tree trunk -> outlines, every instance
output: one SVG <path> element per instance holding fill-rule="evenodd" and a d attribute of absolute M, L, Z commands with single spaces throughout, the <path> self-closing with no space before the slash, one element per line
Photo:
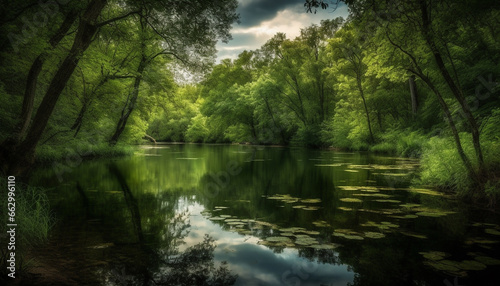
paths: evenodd
<path fill-rule="evenodd" d="M 457 130 L 451 113 L 446 103 L 441 94 L 428 77 L 422 74 L 417 74 L 429 87 L 436 95 L 448 122 L 449 125 L 452 131 L 453 136 L 458 152 L 463 163 L 467 170 L 470 177 L 477 181 L 478 179 L 478 175 L 475 171 L 473 167 L 471 162 L 465 153 L 462 147 L 459 135 Z"/>
<path fill-rule="evenodd" d="M 367 105 L 364 95 L 364 92 L 361 83 L 361 81 L 358 77 L 357 82 L 358 87 L 363 103 L 365 112 L 367 120 L 367 122 L 369 130 L 371 143 L 375 142 L 371 126 L 371 122 Z"/>
<path fill-rule="evenodd" d="M 28 74 L 21 113 L 19 117 L 19 122 L 15 129 L 12 139 L 15 145 L 19 144 L 25 136 L 31 121 L 38 77 L 43 67 L 46 55 L 46 52 L 42 52 L 33 62 Z M 49 40 L 50 45 L 55 48 L 66 34 L 76 19 L 78 13 L 74 10 L 71 10 L 66 16 L 61 25 L 53 36 Z"/>
<path fill-rule="evenodd" d="M 479 166 L 479 175 L 482 176 L 485 170 L 485 166 L 480 141 L 480 135 L 478 125 L 461 91 L 447 70 L 440 52 L 431 34 L 432 27 L 431 26 L 431 20 L 429 17 L 427 4 L 424 0 L 420 0 L 420 7 L 422 15 L 422 32 L 428 46 L 432 52 L 441 75 L 444 79 L 456 99 L 459 103 L 470 128 L 477 159 Z"/>
<path fill-rule="evenodd" d="M 58 100 L 58 99 L 77 65 L 81 55 L 89 46 L 98 28 L 96 24 L 96 21 L 106 4 L 106 0 L 92 0 L 89 4 L 80 21 L 78 28 L 73 44 L 68 54 L 58 69 L 51 81 L 43 99 L 38 109 L 32 124 L 25 139 L 20 144 L 16 149 L 14 145 L 14 149 L 9 155 L 4 152 L 0 156 L 2 163 L 2 169 L 10 174 L 17 175 L 25 172 L 30 168 L 34 161 L 34 155 L 36 147 Z"/>
<path fill-rule="evenodd" d="M 142 52 L 141 60 L 138 67 L 137 71 L 137 75 L 135 78 L 132 93 L 129 101 L 127 101 L 123 109 L 114 133 L 109 141 L 110 146 L 114 146 L 118 141 L 120 136 L 126 127 L 127 121 L 129 117 L 133 111 L 135 107 L 139 93 L 139 89 L 143 74 L 148 62 L 146 56 Z"/>
<path fill-rule="evenodd" d="M 409 79 L 409 84 L 411 99 L 412 110 L 412 114 L 415 116 L 417 114 L 418 108 L 418 96 L 416 88 L 415 80 L 415 76 L 413 75 L 411 75 Z"/>

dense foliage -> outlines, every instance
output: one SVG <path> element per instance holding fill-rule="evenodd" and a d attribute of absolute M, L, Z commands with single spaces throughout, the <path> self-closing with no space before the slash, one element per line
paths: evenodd
<path fill-rule="evenodd" d="M 347 0 L 351 15 L 346 19 L 330 19 L 303 29 L 298 37 L 291 39 L 279 32 L 258 50 L 242 52 L 236 59 L 224 59 L 213 67 L 216 40 L 229 40 L 229 29 L 236 18 L 236 1 L 112 1 L 94 0 L 89 2 L 71 1 L 42 5 L 35 1 L 3 7 L 0 28 L 3 40 L 0 49 L 0 130 L 2 170 L 21 174 L 24 166 L 31 164 L 35 150 L 42 159 L 64 153 L 85 156 L 112 153 L 123 144 L 139 143 L 148 140 L 214 143 L 223 142 L 293 145 L 375 151 L 422 158 L 422 182 L 464 190 L 473 190 L 475 195 L 495 197 L 499 186 L 499 104 L 500 48 L 498 38 L 500 9 L 497 1 L 379 1 Z M 200 81 L 188 83 L 175 80 L 187 70 L 193 73 L 209 70 Z M 329 7 L 324 1 L 304 1 L 307 12 Z"/>

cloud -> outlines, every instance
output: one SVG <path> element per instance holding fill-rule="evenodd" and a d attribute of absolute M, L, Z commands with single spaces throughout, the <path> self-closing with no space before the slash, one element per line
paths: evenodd
<path fill-rule="evenodd" d="M 239 0 L 239 6 L 237 12 L 240 14 L 241 26 L 245 27 L 249 27 L 254 26 L 259 24 L 263 21 L 269 20 L 275 17 L 277 13 L 291 7 L 295 7 L 299 5 L 303 6 L 304 0 Z"/>
<path fill-rule="evenodd" d="M 345 18 L 348 14 L 346 6 L 339 6 L 335 11 L 329 10 L 321 10 L 316 14 L 306 13 L 303 6 L 304 0 L 298 0 L 274 1 L 266 0 L 240 0 L 240 5 L 238 9 L 242 16 L 242 25 L 235 25 L 232 30 L 233 40 L 226 44 L 219 42 L 217 46 L 218 53 L 217 55 L 218 61 L 227 58 L 235 59 L 239 53 L 245 50 L 253 50 L 258 49 L 277 33 L 282 32 L 286 34 L 288 38 L 292 39 L 300 35 L 300 29 L 315 24 L 319 24 L 322 19 L 332 19 L 341 16 Z M 266 11 L 261 14 L 257 13 L 262 9 Z M 247 23 L 243 23 L 246 19 Z"/>

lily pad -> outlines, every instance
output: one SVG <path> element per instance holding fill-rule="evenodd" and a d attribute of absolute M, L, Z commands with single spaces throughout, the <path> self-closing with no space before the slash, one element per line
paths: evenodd
<path fill-rule="evenodd" d="M 337 188 L 347 191 L 356 191 L 360 189 L 360 187 L 356 186 L 338 186 Z"/>
<path fill-rule="evenodd" d="M 398 203 L 402 202 L 398 200 L 386 199 L 378 199 L 374 201 L 385 203 Z"/>
<path fill-rule="evenodd" d="M 373 193 L 365 194 L 367 193 L 362 193 L 360 194 L 353 194 L 353 196 L 371 197 L 388 198 L 393 197 L 390 195 L 377 193 Z"/>
<path fill-rule="evenodd" d="M 338 246 L 334 244 L 314 244 L 309 246 L 309 247 L 316 249 L 327 250 L 334 249 Z"/>
<path fill-rule="evenodd" d="M 292 227 L 290 228 L 283 228 L 279 230 L 282 232 L 289 232 L 293 233 L 298 232 L 306 229 L 299 227 Z"/>
<path fill-rule="evenodd" d="M 473 260 L 463 260 L 459 265 L 461 269 L 466 270 L 484 270 L 486 267 L 486 265 L 480 262 Z"/>
<path fill-rule="evenodd" d="M 209 220 L 214 221 L 226 220 L 224 219 L 226 218 L 220 217 L 213 217 L 209 218 Z"/>
<path fill-rule="evenodd" d="M 405 215 L 404 218 L 408 219 L 412 219 L 417 218 L 419 217 L 416 215 Z"/>
<path fill-rule="evenodd" d="M 291 207 L 294 208 L 298 209 L 308 207 L 305 205 L 296 205 Z"/>
<path fill-rule="evenodd" d="M 419 254 L 423 255 L 423 257 L 429 260 L 436 261 L 444 259 L 447 255 L 448 256 L 445 252 L 437 251 L 431 251 L 427 252 L 419 252 Z"/>
<path fill-rule="evenodd" d="M 312 211 L 320 209 L 320 207 L 311 206 L 309 207 L 302 208 L 302 210 Z"/>
<path fill-rule="evenodd" d="M 320 203 L 321 201 L 321 199 L 304 199 L 300 201 L 303 203 Z"/>
<path fill-rule="evenodd" d="M 319 221 L 313 221 L 315 222 L 311 223 L 317 227 L 330 227 L 330 223 L 329 225 L 326 221 L 322 221 L 323 220 Z"/>
<path fill-rule="evenodd" d="M 442 217 L 448 215 L 445 213 L 427 212 L 418 212 L 414 215 L 420 216 L 431 217 Z"/>
<path fill-rule="evenodd" d="M 338 207 L 338 209 L 345 211 L 353 211 L 353 209 L 352 208 L 344 207 Z"/>
<path fill-rule="evenodd" d="M 358 203 L 362 203 L 362 200 L 354 198 L 341 198 L 340 201 L 345 202 Z"/>
<path fill-rule="evenodd" d="M 493 235 L 500 235 L 500 231 L 496 230 L 497 229 L 487 228 L 489 229 L 485 229 L 485 233 L 487 233 Z"/>
<path fill-rule="evenodd" d="M 344 238 L 352 240 L 363 240 L 365 239 L 361 236 L 355 235 L 345 235 Z"/>
<path fill-rule="evenodd" d="M 478 256 L 473 258 L 483 264 L 488 265 L 500 265 L 500 260 L 495 258 L 484 256 Z"/>
<path fill-rule="evenodd" d="M 401 234 L 412 237 L 422 239 L 426 239 L 429 237 L 425 236 L 427 235 L 421 234 L 405 231 L 401 231 Z"/>
<path fill-rule="evenodd" d="M 245 225 L 245 223 L 241 222 L 228 222 L 227 225 Z"/>
<path fill-rule="evenodd" d="M 298 231 L 307 235 L 318 235 L 321 233 L 317 231 L 301 230 L 302 231 Z"/>
<path fill-rule="evenodd" d="M 266 241 L 271 242 L 291 242 L 291 239 L 287 237 L 279 236 L 271 236 L 273 237 L 268 237 L 267 236 Z"/>
<path fill-rule="evenodd" d="M 366 232 L 365 231 L 364 236 L 368 238 L 379 239 L 384 237 L 386 236 L 382 233 L 374 232 Z"/>
<path fill-rule="evenodd" d="M 399 206 L 404 208 L 408 208 L 409 209 L 421 206 L 420 204 L 411 203 L 407 203 L 405 204 L 400 204 Z"/>
<path fill-rule="evenodd" d="M 442 271 L 457 272 L 461 269 L 459 268 L 447 263 L 443 263 L 440 261 L 425 261 L 424 264 L 432 267 L 435 269 Z"/>
<path fill-rule="evenodd" d="M 294 234 L 289 232 L 283 232 L 279 234 L 282 236 L 294 236 Z"/>
<path fill-rule="evenodd" d="M 298 245 L 304 246 L 316 244 L 317 242 L 316 240 L 302 239 L 297 239 L 294 243 Z"/>

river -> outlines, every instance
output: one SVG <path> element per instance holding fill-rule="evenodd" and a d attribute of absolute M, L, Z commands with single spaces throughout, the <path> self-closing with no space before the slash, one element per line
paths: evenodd
<path fill-rule="evenodd" d="M 194 285 L 203 279 L 210 282 L 205 285 L 220 285 L 234 281 L 236 285 L 498 285 L 500 272 L 499 217 L 490 212 L 477 209 L 427 187 L 418 185 L 419 161 L 360 152 L 353 153 L 295 148 L 224 145 L 165 144 L 143 147 L 130 157 L 75 162 L 68 168 L 41 167 L 34 172 L 30 184 L 47 187 L 56 221 L 48 246 L 35 251 L 40 264 L 66 271 L 69 282 L 109 285 L 145 285 L 154 281 L 168 285 Z"/>

